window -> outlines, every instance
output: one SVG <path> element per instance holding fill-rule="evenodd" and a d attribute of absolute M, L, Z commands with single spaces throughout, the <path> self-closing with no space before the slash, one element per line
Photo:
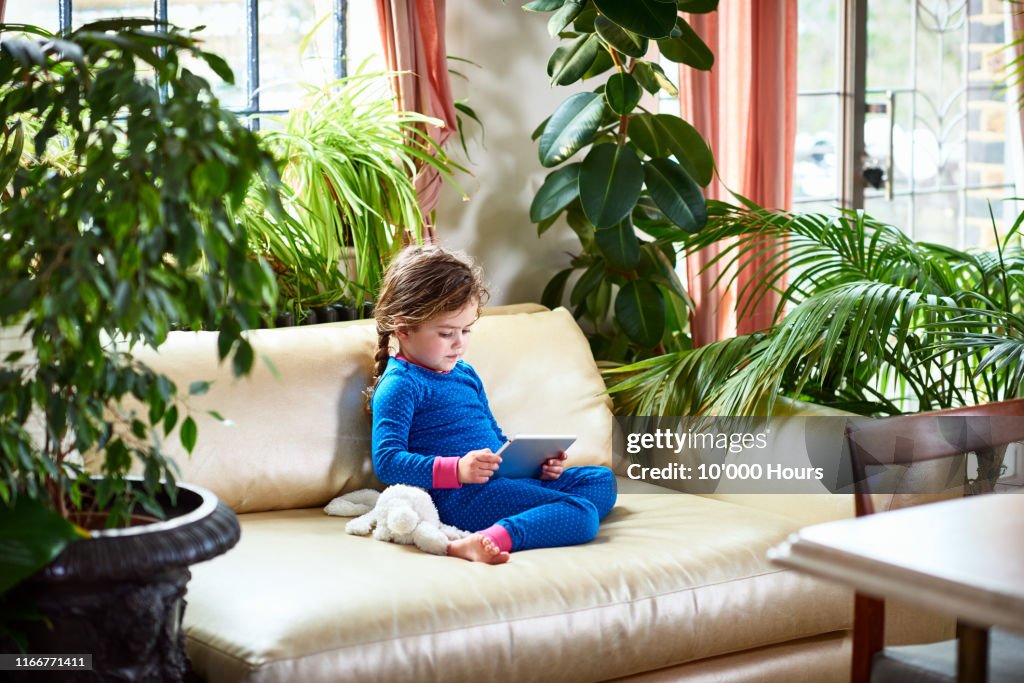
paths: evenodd
<path fill-rule="evenodd" d="M 304 94 L 302 84 L 323 85 L 347 73 L 348 36 L 345 29 L 348 16 L 348 0 L 180 0 L 8 0 L 5 19 L 9 22 L 34 24 L 53 31 L 115 16 L 140 16 L 160 18 L 186 28 L 205 27 L 198 33 L 206 49 L 225 58 L 235 75 L 235 84 L 222 83 L 202 62 L 191 62 L 188 66 L 212 81 L 214 90 L 224 105 L 242 114 L 270 114 L 284 112 Z"/>
<path fill-rule="evenodd" d="M 1015 99 L 1000 86 L 1000 70 L 1005 60 L 1007 4 L 998 0 L 893 0 L 871 4 L 859 20 L 842 0 L 799 0 L 797 137 L 794 173 L 794 209 L 819 212 L 844 203 L 904 229 L 912 238 L 960 247 L 992 247 L 994 238 L 989 211 L 990 201 L 1000 227 L 1005 229 L 1020 209 L 1007 199 L 1015 195 L 1015 152 L 1020 146 L 1020 133 L 1011 122 L 1016 121 Z M 853 51 L 843 49 L 842 36 L 860 33 L 865 71 L 862 160 L 843 153 L 842 126 L 856 124 L 843 107 L 844 78 Z M 864 198 L 843 196 L 843 172 L 862 174 Z"/>

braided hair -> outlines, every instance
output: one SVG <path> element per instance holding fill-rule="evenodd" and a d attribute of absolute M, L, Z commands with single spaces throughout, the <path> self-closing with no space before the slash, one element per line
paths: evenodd
<path fill-rule="evenodd" d="M 386 368 L 390 355 L 391 339 L 400 328 L 413 328 L 441 314 L 458 311 L 475 300 L 478 306 L 484 306 L 489 295 L 480 270 L 465 256 L 434 245 L 406 247 L 394 258 L 385 271 L 381 288 L 374 310 L 378 341 L 374 356 L 374 369 L 371 382 L 365 393 L 367 411 L 371 411 L 373 393 Z"/>

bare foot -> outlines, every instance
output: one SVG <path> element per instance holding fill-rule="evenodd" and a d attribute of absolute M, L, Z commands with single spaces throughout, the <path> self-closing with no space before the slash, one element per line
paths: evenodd
<path fill-rule="evenodd" d="M 447 552 L 449 556 L 459 557 L 467 560 L 492 564 L 499 564 L 507 562 L 510 556 L 508 552 L 500 551 L 497 545 L 488 537 L 478 534 L 472 534 L 471 536 L 450 542 Z"/>

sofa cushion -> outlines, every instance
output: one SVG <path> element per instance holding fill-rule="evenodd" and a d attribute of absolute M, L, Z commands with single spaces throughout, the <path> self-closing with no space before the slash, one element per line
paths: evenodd
<path fill-rule="evenodd" d="M 134 353 L 138 359 L 172 378 L 183 392 L 196 380 L 213 381 L 207 394 L 188 398 L 189 411 L 199 425 L 199 436 L 191 457 L 183 450 L 176 433 L 163 444 L 168 455 L 179 465 L 181 480 L 206 487 L 238 513 L 317 506 L 348 490 L 381 486 L 373 473 L 370 455 L 370 417 L 364 412 L 362 394 L 370 378 L 376 337 L 372 321 L 252 331 L 249 336 L 257 355 L 252 374 L 242 379 L 233 378 L 229 364 L 218 364 L 216 332 L 172 332 L 158 351 L 139 347 Z M 612 414 L 602 381 L 585 338 L 570 314 L 563 309 L 549 311 L 529 306 L 487 314 L 476 323 L 468 361 L 475 365 L 487 388 L 493 412 L 506 433 L 535 432 L 577 433 L 581 439 L 570 450 L 570 465 L 610 463 Z M 217 411 L 230 422 L 224 425 L 206 411 Z M 97 468 L 97 456 L 86 455 L 87 467 Z"/>
<path fill-rule="evenodd" d="M 591 544 L 515 553 L 507 565 L 486 566 L 344 534 L 345 519 L 327 517 L 319 509 L 242 515 L 242 541 L 224 556 L 194 567 L 185 619 L 189 655 L 198 673 L 211 681 L 501 680 L 548 681 L 593 681 L 849 628 L 852 611 L 849 591 L 767 565 L 764 552 L 797 528 L 784 517 L 698 496 L 679 494 L 623 494 Z"/>

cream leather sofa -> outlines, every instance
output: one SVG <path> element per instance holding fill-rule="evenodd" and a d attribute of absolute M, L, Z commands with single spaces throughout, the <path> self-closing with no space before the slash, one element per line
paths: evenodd
<path fill-rule="evenodd" d="M 191 412 L 201 424 L 193 457 L 176 454 L 184 480 L 212 489 L 240 515 L 242 541 L 225 555 L 193 568 L 184 620 L 189 654 L 197 675 L 210 682 L 471 681 L 595 681 L 625 678 L 635 681 L 847 681 L 852 600 L 848 591 L 769 565 L 764 553 L 802 525 L 853 514 L 848 496 L 691 495 L 620 479 L 620 496 L 595 540 L 582 546 L 515 553 L 506 566 L 485 566 L 344 534 L 345 519 L 324 515 L 322 505 L 343 492 L 378 484 L 370 461 L 370 419 L 363 411 L 361 393 L 369 378 L 375 336 L 371 323 L 357 322 L 258 331 L 251 335 L 258 356 L 253 376 L 238 381 L 216 363 L 216 333 L 173 333 L 158 354 L 136 354 L 186 387 L 193 380 L 215 380 L 208 394 L 190 399 Z M 468 358 L 485 382 L 493 411 L 505 432 L 571 432 L 580 436 L 568 464 L 611 464 L 612 414 L 585 338 L 568 312 L 527 305 L 497 309 L 477 322 Z M 226 426 L 205 415 L 214 408 L 232 423 Z M 923 634 L 902 629 L 902 643 Z M 929 635 L 938 640 L 949 632 L 942 627 Z"/>

